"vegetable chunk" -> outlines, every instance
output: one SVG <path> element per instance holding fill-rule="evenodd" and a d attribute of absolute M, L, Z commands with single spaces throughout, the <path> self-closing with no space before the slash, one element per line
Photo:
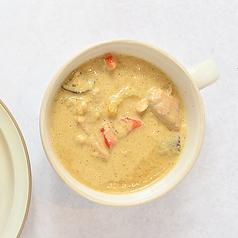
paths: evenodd
<path fill-rule="evenodd" d="M 116 63 L 112 55 L 109 55 L 109 56 L 105 58 L 105 62 L 109 69 L 115 69 L 116 67 Z"/>
<path fill-rule="evenodd" d="M 70 80 L 61 86 L 63 90 L 76 94 L 86 93 L 94 88 L 95 81 L 91 80 L 87 78 L 85 78 L 78 72 L 74 74 Z"/>
<path fill-rule="evenodd" d="M 128 132 L 128 134 L 137 128 L 139 128 L 142 124 L 142 122 L 138 119 L 136 119 L 128 117 L 124 117 L 123 116 L 122 121 L 126 123 L 127 128 Z"/>
<path fill-rule="evenodd" d="M 115 131 L 113 127 L 108 124 L 110 123 L 105 122 L 104 124 L 103 122 L 102 128 L 100 130 L 102 133 L 103 134 L 105 143 L 108 148 L 111 149 L 111 147 L 115 144 L 116 140 L 116 135 Z"/>
<path fill-rule="evenodd" d="M 117 114 L 118 108 L 118 107 L 123 100 L 127 98 L 132 96 L 136 96 L 139 97 L 139 95 L 137 91 L 133 89 L 129 86 L 126 86 L 128 87 L 124 88 L 117 93 L 119 94 L 114 95 L 109 99 L 108 110 L 108 114 L 114 116 Z"/>

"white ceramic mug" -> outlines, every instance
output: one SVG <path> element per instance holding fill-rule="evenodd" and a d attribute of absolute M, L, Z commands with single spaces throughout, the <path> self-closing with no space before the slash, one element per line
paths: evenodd
<path fill-rule="evenodd" d="M 187 70 L 169 54 L 158 48 L 145 43 L 132 40 L 116 40 L 98 44 L 88 48 L 70 59 L 60 68 L 51 81 L 45 93 L 41 107 L 40 120 L 40 133 L 43 146 L 48 159 L 50 163 L 56 172 L 65 183 L 76 192 L 86 198 L 95 202 L 107 205 L 118 206 L 129 206 L 136 205 L 148 202 L 158 198 L 170 191 L 183 180 L 185 176 L 189 173 L 197 158 L 201 148 L 203 140 L 205 127 L 205 119 L 203 102 L 199 90 L 207 86 L 217 80 L 219 76 L 217 68 L 214 62 L 210 60 L 194 65 Z M 161 180 L 148 187 L 133 193 L 116 195 L 100 193 L 82 185 L 73 178 L 62 166 L 56 156 L 51 145 L 49 134 L 49 125 L 48 120 L 50 106 L 55 93 L 67 76 L 72 71 L 87 60 L 94 57 L 108 53 L 124 53 L 142 58 L 154 64 L 164 71 L 172 80 L 177 87 L 183 100 L 186 112 L 187 120 L 187 136 L 185 148 L 181 158 L 173 170 Z"/>

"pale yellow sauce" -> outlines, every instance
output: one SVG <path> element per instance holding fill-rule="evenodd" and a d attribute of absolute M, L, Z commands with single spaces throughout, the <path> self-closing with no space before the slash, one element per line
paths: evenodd
<path fill-rule="evenodd" d="M 123 193 L 132 192 L 150 185 L 168 174 L 174 167 L 177 163 L 182 153 L 186 137 L 186 120 L 184 108 L 181 98 L 172 82 L 167 75 L 153 65 L 141 59 L 126 55 L 113 54 L 116 64 L 116 69 L 109 69 L 104 61 L 105 56 L 101 56 L 86 62 L 77 69 L 66 79 L 65 84 L 69 81 L 71 76 L 75 75 L 88 85 L 86 85 L 87 92 L 79 94 L 75 94 L 64 90 L 60 87 L 54 97 L 51 107 L 49 122 L 50 128 L 50 135 L 53 148 L 59 160 L 69 174 L 81 183 L 95 190 L 107 193 Z M 171 130 L 148 108 L 141 112 L 136 111 L 139 101 L 145 98 L 149 90 L 154 87 L 158 87 L 166 91 L 172 91 L 171 96 L 176 97 L 179 103 L 181 118 L 181 125 L 179 130 Z M 117 135 L 117 140 L 114 146 L 110 150 L 105 144 L 103 136 L 100 129 L 105 121 L 118 128 Z M 111 99 L 127 86 L 132 93 L 132 96 L 124 97 L 122 101 L 118 104 L 117 110 L 115 115 L 111 115 L 108 111 L 108 105 Z M 121 120 L 124 116 L 138 119 L 142 121 L 142 125 L 128 134 L 124 134 L 123 127 L 120 127 Z M 98 146 L 108 153 L 108 157 L 102 158 L 96 147 Z M 180 151 L 176 141 L 180 137 Z M 96 141 L 96 146 L 92 142 Z"/>

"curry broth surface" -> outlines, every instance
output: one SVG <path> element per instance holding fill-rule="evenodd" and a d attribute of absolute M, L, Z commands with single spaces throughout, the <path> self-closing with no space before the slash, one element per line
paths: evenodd
<path fill-rule="evenodd" d="M 122 54 L 113 54 L 116 64 L 116 68 L 110 71 L 104 61 L 105 56 L 101 56 L 90 60 L 86 62 L 74 71 L 65 81 L 66 84 L 74 74 L 78 74 L 84 79 L 93 81 L 93 88 L 84 93 L 76 94 L 61 89 L 60 87 L 54 97 L 51 107 L 49 120 L 50 126 L 50 135 L 53 148 L 60 162 L 70 175 L 83 184 L 95 190 L 107 193 L 126 193 L 141 189 L 151 184 L 160 179 L 170 172 L 178 162 L 185 143 L 186 133 L 186 121 L 184 108 L 180 95 L 170 79 L 160 69 L 149 63 L 141 59 L 135 57 Z M 182 115 L 182 123 L 179 131 L 170 130 L 166 125 L 157 118 L 149 108 L 139 114 L 135 109 L 138 102 L 145 97 L 149 90 L 156 86 L 168 91 L 172 85 L 172 96 L 176 97 L 179 101 L 180 111 Z M 112 124 L 117 122 L 123 117 L 139 118 L 142 122 L 142 126 L 117 140 L 116 144 L 109 150 L 105 145 L 103 136 L 100 130 L 101 126 L 105 121 Z M 118 110 L 116 116 L 110 116 L 108 113 L 108 105 L 111 97 L 128 86 L 135 91 L 136 95 L 125 97 L 118 106 Z M 98 156 L 96 149 L 92 144 L 92 139 L 95 139 L 100 146 L 107 150 L 109 156 L 106 161 Z M 171 151 L 167 145 L 173 143 L 173 138 L 180 138 L 180 151 Z M 84 128 L 76 120 L 84 120 Z M 79 110 L 74 106 L 79 102 Z"/>

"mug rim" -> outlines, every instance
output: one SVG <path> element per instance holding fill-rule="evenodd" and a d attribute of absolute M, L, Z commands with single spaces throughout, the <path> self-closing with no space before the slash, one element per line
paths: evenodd
<path fill-rule="evenodd" d="M 53 77 L 50 81 L 43 98 L 41 107 L 40 112 L 40 118 L 39 122 L 40 130 L 40 134 L 41 140 L 46 156 L 52 167 L 60 178 L 73 190 L 77 193 L 86 198 L 97 203 L 105 205 L 116 206 L 128 206 L 137 205 L 149 202 L 159 198 L 175 188 L 187 175 L 190 171 L 196 161 L 202 146 L 205 130 L 205 114 L 203 102 L 201 95 L 197 86 L 188 72 L 175 58 L 165 51 L 161 49 L 156 46 L 143 42 L 135 40 L 123 39 L 117 40 L 111 40 L 102 42 L 88 47 L 80 51 L 67 60 L 65 62 L 57 71 Z M 125 203 L 111 202 L 105 201 L 94 196 L 91 196 L 81 190 L 73 184 L 69 177 L 74 180 L 63 167 L 59 169 L 59 161 L 56 162 L 57 158 L 52 156 L 53 149 L 49 143 L 48 132 L 46 131 L 45 114 L 50 107 L 51 101 L 49 103 L 49 98 L 52 91 L 55 93 L 60 84 L 58 79 L 62 74 L 63 71 L 74 62 L 77 58 L 91 50 L 92 51 L 99 47 L 103 45 L 113 44 L 117 44 L 117 43 L 142 45 L 143 47 L 150 48 L 153 50 L 158 51 L 179 67 L 179 68 L 189 79 L 198 102 L 198 108 L 200 115 L 200 131 L 198 141 L 196 146 L 196 150 L 191 157 L 189 165 L 184 169 L 182 174 L 174 183 L 161 193 L 156 196 L 152 197 L 132 203 Z M 128 195 L 129 194 L 122 194 L 118 195 L 112 194 L 105 194 L 105 196 L 115 197 L 116 198 Z M 147 187 L 140 190 L 141 191 L 148 189 L 148 187 L 153 186 L 153 184 Z M 62 168 L 67 175 L 61 173 Z M 140 192 L 138 191 L 134 191 L 133 194 Z M 89 188 L 83 185 L 85 187 L 90 190 L 93 190 Z M 102 194 L 104 193 L 97 192 L 96 193 Z M 58 85 L 57 87 L 54 85 Z"/>

